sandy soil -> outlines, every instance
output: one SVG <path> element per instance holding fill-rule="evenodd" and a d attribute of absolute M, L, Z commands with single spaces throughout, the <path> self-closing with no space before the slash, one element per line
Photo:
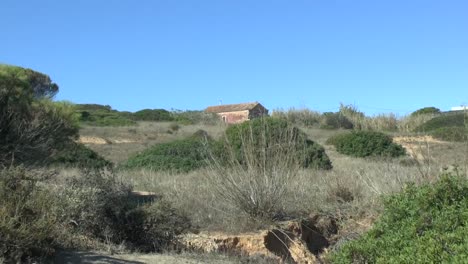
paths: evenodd
<path fill-rule="evenodd" d="M 60 251 L 51 263 L 70 264 L 82 263 L 83 264 L 139 264 L 146 263 L 153 264 L 151 263 L 168 264 L 196 264 L 213 263 L 228 264 L 239 263 L 236 261 L 227 259 L 227 257 L 219 256 L 211 256 L 207 258 L 193 256 L 177 255 L 155 254 L 134 254 L 110 255 L 96 252 L 76 251 Z"/>

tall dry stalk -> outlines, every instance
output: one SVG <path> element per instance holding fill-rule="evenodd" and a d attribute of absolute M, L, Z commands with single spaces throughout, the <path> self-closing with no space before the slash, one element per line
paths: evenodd
<path fill-rule="evenodd" d="M 208 175 L 214 191 L 217 196 L 253 218 L 273 218 L 281 212 L 288 185 L 295 181 L 303 160 L 298 153 L 303 146 L 297 146 L 297 131 L 292 127 L 284 130 L 274 141 L 268 136 L 266 123 L 263 132 L 256 136 L 251 129 L 249 135 L 241 135 L 242 142 L 240 151 L 227 142 L 226 147 L 226 156 L 223 160 L 213 155 L 210 161 L 210 167 Z"/>

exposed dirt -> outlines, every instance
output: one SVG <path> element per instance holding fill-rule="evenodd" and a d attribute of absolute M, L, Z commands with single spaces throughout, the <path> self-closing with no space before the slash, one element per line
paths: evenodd
<path fill-rule="evenodd" d="M 183 249 L 192 250 L 202 252 L 221 252 L 231 254 L 237 254 L 251 256 L 260 256 L 271 259 L 273 262 L 282 263 L 286 260 L 296 263 L 304 264 L 319 263 L 319 255 L 330 245 L 329 240 L 338 230 L 335 219 L 320 215 L 314 215 L 305 220 L 299 221 L 290 221 L 281 223 L 266 230 L 254 233 L 234 234 L 210 233 L 190 234 L 182 236 L 179 241 Z"/>
<path fill-rule="evenodd" d="M 433 138 L 434 137 L 428 136 L 401 136 L 399 137 L 394 137 L 393 140 L 394 142 L 403 146 L 407 152 L 412 158 L 420 160 L 424 160 L 424 157 L 422 153 L 423 149 L 427 148 L 428 143 L 429 144 L 443 144 L 448 142 L 441 141 Z"/>
<path fill-rule="evenodd" d="M 116 138 L 105 138 L 90 136 L 80 136 L 78 140 L 79 143 L 86 144 L 94 144 L 98 145 L 111 144 L 133 143 L 137 142 L 128 139 Z"/>

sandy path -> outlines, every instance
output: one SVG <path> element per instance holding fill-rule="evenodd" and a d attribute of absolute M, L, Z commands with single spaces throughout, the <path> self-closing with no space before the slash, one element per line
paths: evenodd
<path fill-rule="evenodd" d="M 211 256 L 207 258 L 199 257 L 193 257 L 181 255 L 151 254 L 133 254 L 111 255 L 93 252 L 79 251 L 59 251 L 55 257 L 52 263 L 75 264 L 75 263 L 90 264 L 139 264 L 146 263 L 153 264 L 151 263 L 170 264 L 198 264 L 211 263 L 230 264 L 239 263 L 236 261 L 230 260 L 222 256 Z"/>

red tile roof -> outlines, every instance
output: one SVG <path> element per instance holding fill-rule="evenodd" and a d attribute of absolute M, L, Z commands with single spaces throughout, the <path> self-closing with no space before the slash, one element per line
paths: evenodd
<path fill-rule="evenodd" d="M 236 111 L 251 110 L 261 103 L 256 102 L 252 102 L 250 103 L 233 104 L 225 105 L 211 106 L 205 109 L 205 112 L 212 113 L 232 112 Z"/>

